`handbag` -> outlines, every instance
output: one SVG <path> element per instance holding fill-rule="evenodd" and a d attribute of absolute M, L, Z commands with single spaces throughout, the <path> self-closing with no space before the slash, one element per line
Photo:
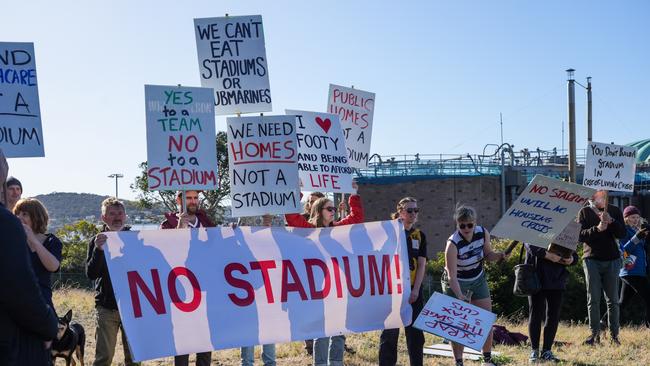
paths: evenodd
<path fill-rule="evenodd" d="M 522 258 L 524 249 L 524 245 L 522 242 L 519 258 L 519 264 L 514 267 L 515 279 L 513 291 L 513 294 L 517 296 L 533 296 L 541 290 L 541 284 L 536 269 L 536 265 L 526 263 L 522 263 Z M 538 261 L 536 257 L 534 261 Z"/>

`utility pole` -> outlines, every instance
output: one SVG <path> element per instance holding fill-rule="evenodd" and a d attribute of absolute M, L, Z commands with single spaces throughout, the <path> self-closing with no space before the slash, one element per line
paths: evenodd
<path fill-rule="evenodd" d="M 574 69 L 567 69 L 568 85 L 568 111 L 569 145 L 569 151 L 568 155 L 569 159 L 569 181 L 575 183 L 576 183 L 576 168 L 577 164 L 576 157 L 576 140 L 575 107 L 575 90 Z"/>
<path fill-rule="evenodd" d="M 592 96 L 591 77 L 587 77 L 587 132 L 587 139 L 588 143 L 592 142 Z"/>
<path fill-rule="evenodd" d="M 115 198 L 118 198 L 118 179 L 125 177 L 121 174 L 119 173 L 115 173 L 108 176 L 110 178 L 115 178 Z"/>

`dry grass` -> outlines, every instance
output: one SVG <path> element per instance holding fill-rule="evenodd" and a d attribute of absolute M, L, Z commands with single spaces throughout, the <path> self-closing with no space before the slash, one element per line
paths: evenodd
<path fill-rule="evenodd" d="M 588 328 L 581 324 L 561 324 L 556 340 L 569 343 L 565 347 L 554 349 L 555 353 L 560 359 L 565 360 L 564 365 L 650 365 L 650 331 L 642 328 L 623 328 L 620 335 L 622 346 L 611 346 L 608 339 L 604 339 L 601 346 L 591 347 L 580 345 L 589 333 Z M 93 292 L 76 289 L 61 289 L 54 292 L 54 303 L 60 313 L 73 308 L 73 319 L 83 325 L 87 333 L 86 356 L 86 364 L 92 364 L 95 345 L 94 307 Z M 367 333 L 347 336 L 347 344 L 356 350 L 356 355 L 346 354 L 345 365 L 377 365 L 379 332 Z M 277 346 L 277 365 L 305 366 L 311 365 L 311 361 L 304 351 L 302 341 Z M 511 347 L 497 346 L 494 350 L 502 353 L 500 360 L 509 365 L 523 365 L 528 364 L 529 347 Z M 239 350 L 213 351 L 213 365 L 239 365 Z M 425 365 L 454 365 L 453 360 L 449 358 L 425 357 Z M 408 358 L 403 335 L 399 345 L 399 365 L 408 365 Z M 144 365 L 173 365 L 173 357 L 150 361 L 145 361 Z M 527 334 L 526 324 L 506 324 L 509 330 Z M 118 344 L 114 361 L 115 365 L 123 364 L 123 355 L 121 344 Z M 442 339 L 426 334 L 426 344 L 438 343 Z M 468 361 L 465 365 L 478 365 L 481 363 Z M 57 365 L 65 365 L 60 358 Z M 259 353 L 256 358 L 256 363 L 259 358 Z"/>

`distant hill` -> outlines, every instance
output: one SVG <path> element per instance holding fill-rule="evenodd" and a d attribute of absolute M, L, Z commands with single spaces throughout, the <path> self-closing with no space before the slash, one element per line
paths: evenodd
<path fill-rule="evenodd" d="M 108 197 L 99 195 L 84 193 L 74 193 L 55 192 L 48 194 L 33 197 L 41 201 L 47 209 L 50 216 L 50 231 L 54 231 L 63 225 L 83 219 L 93 222 L 99 222 L 101 219 L 101 202 Z M 135 224 L 158 223 L 162 220 L 162 216 L 165 211 L 161 206 L 150 209 L 142 209 L 138 207 L 135 201 L 131 201 L 123 200 L 129 220 L 129 224 Z"/>

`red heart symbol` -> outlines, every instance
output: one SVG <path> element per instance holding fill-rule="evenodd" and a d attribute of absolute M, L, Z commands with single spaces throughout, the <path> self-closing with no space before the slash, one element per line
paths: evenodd
<path fill-rule="evenodd" d="M 328 117 L 324 120 L 319 117 L 316 117 L 316 122 L 327 134 L 331 126 L 331 121 Z"/>

